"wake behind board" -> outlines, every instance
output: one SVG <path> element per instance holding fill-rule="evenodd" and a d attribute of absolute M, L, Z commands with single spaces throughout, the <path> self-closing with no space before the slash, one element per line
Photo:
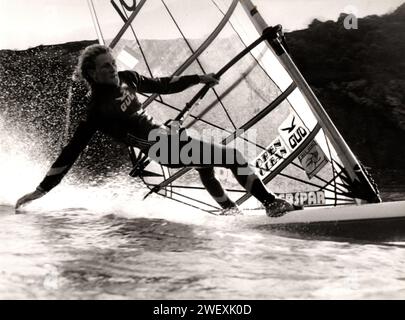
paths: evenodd
<path fill-rule="evenodd" d="M 243 215 L 231 216 L 223 216 L 224 218 L 236 220 L 246 226 L 275 231 L 280 231 L 308 236 L 314 236 L 347 238 L 359 240 L 382 241 L 405 241 L 405 201 L 399 201 L 374 204 L 356 205 L 350 205 L 325 208 L 326 207 L 310 208 L 286 213 L 283 217 L 271 218 L 267 217 L 264 210 L 244 210 Z"/>

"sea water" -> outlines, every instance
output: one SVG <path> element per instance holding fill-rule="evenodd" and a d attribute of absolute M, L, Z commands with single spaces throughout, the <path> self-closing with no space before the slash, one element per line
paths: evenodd
<path fill-rule="evenodd" d="M 35 143 L 13 136 L 12 131 L 2 135 L 0 157 L 0 299 L 405 299 L 405 243 L 368 243 L 337 239 L 305 239 L 298 236 L 280 235 L 262 228 L 247 227 L 242 223 L 228 223 L 226 217 L 219 218 L 153 195 L 143 202 L 142 197 L 148 190 L 125 173 L 117 174 L 96 183 L 79 184 L 69 176 L 57 187 L 44 197 L 28 205 L 16 214 L 13 205 L 19 197 L 35 188 L 45 174 L 51 159 L 41 158 Z M 382 194 L 385 200 L 405 200 L 405 189 L 391 190 Z"/>
<path fill-rule="evenodd" d="M 405 299 L 405 243 L 361 243 L 354 241 L 334 239 L 307 239 L 285 235 L 281 236 L 259 228 L 247 228 L 242 224 L 228 224 L 226 217 L 219 218 L 199 211 L 182 207 L 167 200 L 157 198 L 141 201 L 142 190 L 117 193 L 113 182 L 108 185 L 84 188 L 62 185 L 41 199 L 33 203 L 17 214 L 9 202 L 0 206 L 0 299 L 377 299 Z"/>

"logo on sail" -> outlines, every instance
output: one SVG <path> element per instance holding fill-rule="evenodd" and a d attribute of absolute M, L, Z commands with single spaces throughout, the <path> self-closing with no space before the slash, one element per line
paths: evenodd
<path fill-rule="evenodd" d="M 293 112 L 291 112 L 285 121 L 281 125 L 279 128 L 279 132 L 280 136 L 285 142 L 290 151 L 294 151 L 305 139 L 309 132 L 308 130 L 298 116 Z"/>
<path fill-rule="evenodd" d="M 290 153 L 283 140 L 279 137 L 275 138 L 267 148 L 256 158 L 254 162 L 257 169 L 258 167 L 258 175 L 262 178 L 276 168 Z"/>
<path fill-rule="evenodd" d="M 315 141 L 311 141 L 311 142 L 298 157 L 298 158 L 308 177 L 310 179 L 316 175 L 328 162 L 328 160 L 326 156 L 319 145 Z"/>

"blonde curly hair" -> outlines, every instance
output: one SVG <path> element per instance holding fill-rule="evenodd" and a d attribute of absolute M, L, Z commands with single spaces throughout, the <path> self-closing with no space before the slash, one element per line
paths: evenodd
<path fill-rule="evenodd" d="M 79 57 L 75 72 L 73 78 L 75 80 L 85 80 L 86 84 L 87 84 L 91 87 L 94 83 L 89 71 L 95 69 L 95 60 L 99 55 L 108 53 L 112 53 L 112 49 L 104 45 L 95 44 L 87 47 L 83 50 Z"/>

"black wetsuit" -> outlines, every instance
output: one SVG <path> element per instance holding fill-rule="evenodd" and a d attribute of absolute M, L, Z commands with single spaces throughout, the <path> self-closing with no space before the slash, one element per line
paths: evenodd
<path fill-rule="evenodd" d="M 152 117 L 145 112 L 136 96 L 136 92 L 147 93 L 169 94 L 179 92 L 199 83 L 200 79 L 198 75 L 175 77 L 150 78 L 144 77 L 133 71 L 123 71 L 119 72 L 120 86 L 96 84 L 92 89 L 91 99 L 88 106 L 86 119 L 80 122 L 73 136 L 51 167 L 46 176 L 37 188 L 42 191 L 49 191 L 59 183 L 72 166 L 80 154 L 88 144 L 93 135 L 98 130 L 112 137 L 118 141 L 147 151 L 156 141 L 148 141 L 148 134 L 154 129 L 162 128 L 162 125 L 153 121 Z M 234 204 L 228 197 L 214 175 L 213 166 L 207 165 L 198 169 L 203 183 L 209 192 L 223 208 L 230 207 Z M 227 166 L 223 164 L 215 165 L 230 168 L 238 181 L 250 192 L 261 201 L 273 200 L 274 196 L 267 191 L 260 181 L 249 181 L 249 176 L 241 176 L 236 173 L 238 166 Z M 223 146 L 215 145 L 225 153 L 227 149 Z M 186 166 L 181 163 L 177 166 Z"/>

